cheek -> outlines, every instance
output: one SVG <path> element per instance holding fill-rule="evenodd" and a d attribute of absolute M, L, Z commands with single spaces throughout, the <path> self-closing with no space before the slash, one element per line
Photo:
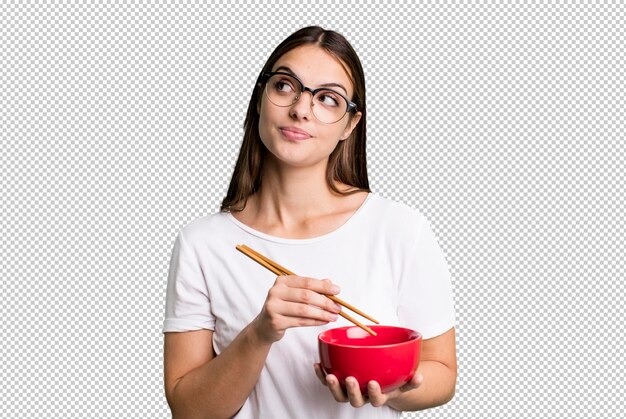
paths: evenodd
<path fill-rule="evenodd" d="M 349 123 L 345 122 L 341 121 L 343 122 L 336 124 L 340 126 L 338 126 L 335 132 L 335 136 L 337 140 L 341 141 L 345 138 L 343 138 L 346 134 L 346 130 L 349 126 Z"/>
<path fill-rule="evenodd" d="M 334 124 L 326 124 L 318 123 L 318 136 L 328 143 L 336 145 L 342 138 L 344 134 L 345 130 L 348 125 L 345 121 L 341 121 Z"/>
<path fill-rule="evenodd" d="M 259 104 L 259 119 L 258 128 L 259 134 L 264 143 L 268 135 L 271 117 L 265 104 Z"/>

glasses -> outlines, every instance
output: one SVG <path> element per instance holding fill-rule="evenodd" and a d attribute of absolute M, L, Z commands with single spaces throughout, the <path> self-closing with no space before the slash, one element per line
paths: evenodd
<path fill-rule="evenodd" d="M 357 109 L 356 104 L 347 99 L 344 95 L 333 90 L 326 88 L 312 89 L 304 86 L 302 82 L 295 76 L 284 72 L 265 72 L 262 76 L 266 82 L 265 89 L 266 94 L 271 103 L 277 106 L 284 107 L 291 106 L 297 102 L 304 91 L 310 92 L 312 96 L 311 107 L 312 113 L 321 123 L 332 124 L 341 120 L 348 112 L 355 113 Z"/>

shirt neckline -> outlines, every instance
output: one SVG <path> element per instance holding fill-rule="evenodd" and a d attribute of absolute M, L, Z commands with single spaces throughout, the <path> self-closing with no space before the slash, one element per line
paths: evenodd
<path fill-rule="evenodd" d="M 368 194 L 363 202 L 345 222 L 334 230 L 319 236 L 301 239 L 286 238 L 270 235 L 257 230 L 238 220 L 229 212 L 225 213 L 227 218 L 238 227 L 251 234 L 265 240 L 278 243 L 296 245 L 301 245 L 313 243 L 327 239 L 341 232 L 353 223 L 359 213 L 361 213 L 373 196 L 373 192 L 368 192 Z"/>

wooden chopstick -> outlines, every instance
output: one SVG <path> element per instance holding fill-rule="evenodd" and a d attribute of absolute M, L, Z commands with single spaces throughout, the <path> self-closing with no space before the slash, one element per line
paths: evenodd
<path fill-rule="evenodd" d="M 295 275 L 295 274 L 282 266 L 261 254 L 252 249 L 244 244 L 238 246 L 239 250 L 246 254 L 250 253 L 265 261 L 268 264 L 273 266 L 287 275 Z M 379 325 L 379 321 L 368 315 L 357 308 L 342 300 L 332 295 L 325 295 L 330 299 L 338 304 L 343 306 L 348 309 L 373 322 Z"/>
<path fill-rule="evenodd" d="M 237 245 L 235 248 L 277 275 L 295 275 L 294 273 L 285 268 L 268 258 L 245 245 Z M 325 295 L 325 296 L 340 305 L 360 315 L 377 324 L 379 323 L 378 321 L 355 307 L 332 295 Z M 375 336 L 377 335 L 373 330 L 350 316 L 341 311 L 338 314 L 362 329 Z"/>

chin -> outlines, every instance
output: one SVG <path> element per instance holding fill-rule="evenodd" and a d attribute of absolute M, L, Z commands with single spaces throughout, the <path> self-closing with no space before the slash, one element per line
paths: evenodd
<path fill-rule="evenodd" d="M 269 154 L 275 163 L 281 166 L 286 166 L 294 168 L 305 168 L 318 166 L 324 164 L 328 161 L 328 157 L 322 158 L 312 158 L 311 153 L 290 152 L 288 151 L 275 153 L 271 150 Z"/>

